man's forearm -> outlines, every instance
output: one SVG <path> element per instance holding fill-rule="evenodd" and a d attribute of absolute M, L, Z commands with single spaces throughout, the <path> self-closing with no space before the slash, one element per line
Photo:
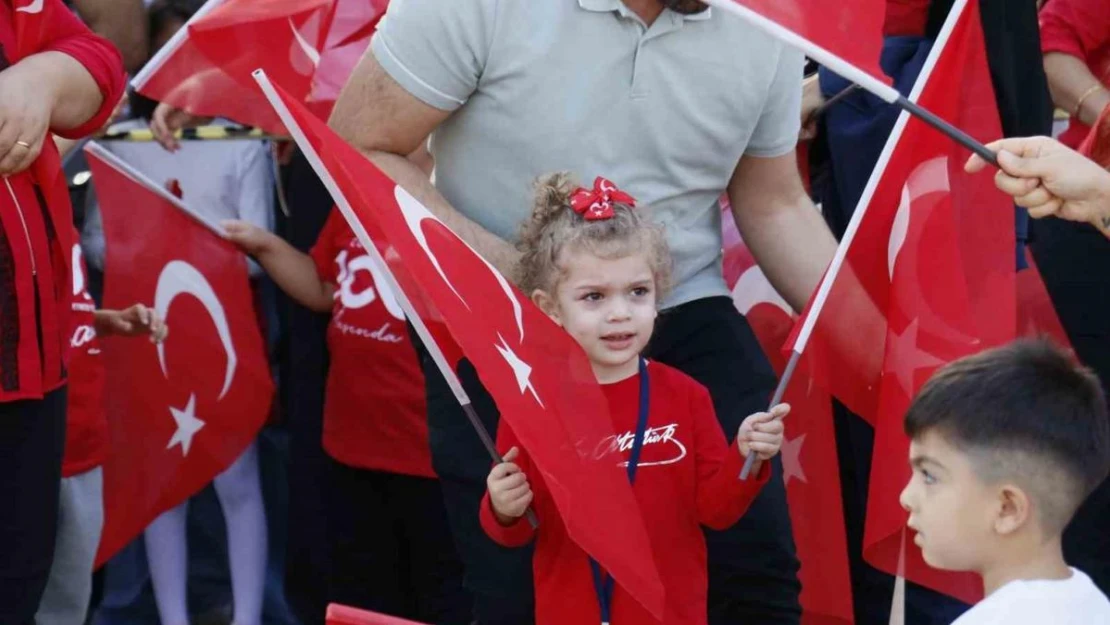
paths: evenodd
<path fill-rule="evenodd" d="M 836 242 L 819 213 L 806 196 L 799 196 L 796 202 L 789 206 L 769 207 L 758 210 L 742 210 L 733 202 L 733 213 L 742 237 L 770 282 L 796 311 L 803 310 L 832 259 L 836 249 Z"/>
<path fill-rule="evenodd" d="M 418 165 L 407 158 L 386 152 L 375 151 L 367 153 L 368 158 L 388 176 L 412 195 L 455 233 L 465 241 L 503 274 L 511 279 L 520 256 L 519 252 L 509 243 L 493 234 L 465 216 L 449 204 L 430 181 L 426 172 Z"/>

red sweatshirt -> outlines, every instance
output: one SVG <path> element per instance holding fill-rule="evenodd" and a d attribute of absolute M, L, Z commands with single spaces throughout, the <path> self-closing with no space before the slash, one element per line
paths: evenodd
<path fill-rule="evenodd" d="M 1074 56 L 1086 63 L 1092 74 L 1110 89 L 1110 3 L 1106 0 L 1052 0 L 1045 5 L 1040 14 L 1040 21 L 1042 48 L 1043 53 L 1057 52 Z M 1079 146 L 1091 129 L 1073 118 L 1070 127 L 1059 139 L 1072 148 Z"/>
<path fill-rule="evenodd" d="M 104 393 L 106 374 L 94 320 L 95 303 L 87 291 L 85 279 L 87 272 L 78 244 L 73 246 L 73 301 L 71 307 L 71 331 L 69 346 L 71 350 L 67 396 L 66 438 L 62 472 L 62 477 L 72 477 L 89 471 L 103 464 L 109 452 L 109 431 Z"/>
<path fill-rule="evenodd" d="M 31 168 L 0 183 L 0 402 L 36 398 L 65 384 L 65 365 L 70 335 L 69 310 L 71 295 L 70 264 L 72 241 L 72 215 L 66 182 L 57 151 L 48 136 L 41 153 Z M 57 133 L 68 138 L 79 138 L 101 127 L 117 103 L 125 83 L 120 55 L 109 42 L 92 34 L 59 0 L 13 0 L 0 0 L 0 71 L 33 54 L 49 51 L 66 53 L 84 66 L 99 86 L 104 98 L 100 110 L 81 127 Z"/>
<path fill-rule="evenodd" d="M 702 525 L 719 530 L 733 525 L 746 510 L 770 476 L 769 462 L 746 482 L 738 479 L 744 461 L 735 443 L 730 449 L 722 432 L 707 390 L 682 372 L 652 361 L 648 369 L 650 381 L 650 410 L 641 459 L 633 489 L 640 506 L 665 589 L 667 606 L 664 623 L 671 625 L 704 625 L 707 620 L 707 557 Z M 534 573 L 537 625 L 598 625 L 600 612 L 588 556 L 568 535 L 548 490 L 523 449 L 517 462 L 529 479 L 535 494 L 533 507 L 540 521 L 536 535 L 525 520 L 505 528 L 496 521 L 487 494 L 480 509 L 482 527 L 493 540 L 506 547 L 523 546 L 535 538 Z M 602 387 L 608 403 L 622 458 L 627 462 L 635 433 L 639 402 L 639 375 Z M 618 585 L 614 586 L 611 605 L 611 622 L 615 625 L 650 625 L 658 622 Z M 510 428 L 503 422 L 498 433 L 498 445 L 503 452 L 518 444 Z"/>
<path fill-rule="evenodd" d="M 352 467 L 435 479 L 429 445 L 423 374 L 406 328 L 403 313 L 393 295 L 338 209 L 334 207 L 311 252 L 321 279 L 337 287 L 327 338 L 330 360 L 324 406 L 323 443 L 326 452 L 335 460 Z"/>
<path fill-rule="evenodd" d="M 930 0 L 886 0 L 886 13 L 883 31 L 884 36 L 923 36 L 926 29 Z"/>

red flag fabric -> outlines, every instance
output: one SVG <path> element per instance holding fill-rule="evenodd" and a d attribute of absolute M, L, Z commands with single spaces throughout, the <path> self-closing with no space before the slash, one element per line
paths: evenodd
<path fill-rule="evenodd" d="M 801 566 L 799 576 L 802 586 L 801 602 L 803 610 L 801 625 L 843 625 L 854 623 L 851 579 L 831 399 L 826 391 L 812 383 L 808 371 L 808 358 L 802 358 L 783 399 L 792 406 L 792 412 L 785 422 L 786 432 L 781 454 L 793 534 Z M 727 208 L 723 215 L 724 275 L 738 310 L 745 315 L 777 374 L 782 375 L 786 362 L 781 350 L 793 327 L 794 313 L 766 278 L 741 238 Z"/>
<path fill-rule="evenodd" d="M 1086 137 L 1080 145 L 1078 150 L 1103 167 L 1110 168 L 1110 107 L 1104 109 Z"/>
<path fill-rule="evenodd" d="M 879 66 L 882 44 L 884 20 L 887 8 L 887 0 L 840 0 L 832 2 L 825 0 L 728 0 L 759 14 L 765 18 L 828 51 L 885 83 L 891 82 Z"/>
<path fill-rule="evenodd" d="M 229 466 L 253 441 L 269 413 L 273 389 L 262 338 L 254 311 L 244 255 L 190 215 L 184 205 L 95 144 L 86 150 L 102 211 L 106 243 L 104 307 L 122 308 L 141 301 L 160 313 L 170 329 L 167 338 L 160 347 L 145 341 L 105 339 L 103 347 L 108 375 L 106 395 L 109 408 L 110 454 L 104 466 L 105 525 L 97 558 L 98 566 L 138 535 L 155 517 L 186 500 Z"/>
<path fill-rule="evenodd" d="M 1026 248 L 1025 257 L 1028 267 L 1017 274 L 1017 306 L 1018 314 L 1017 331 L 1021 336 L 1046 338 L 1072 352 L 1072 346 L 1057 313 L 1031 253 Z"/>
<path fill-rule="evenodd" d="M 330 604 L 327 609 L 326 618 L 326 625 L 424 625 L 416 622 L 336 604 Z"/>
<path fill-rule="evenodd" d="M 851 241 L 805 350 L 817 360 L 817 377 L 850 408 L 874 424 L 876 431 L 864 544 L 864 558 L 883 571 L 897 573 L 907 515 L 897 500 L 911 473 L 907 462 L 909 441 L 903 433 L 902 418 L 916 392 L 935 370 L 947 362 L 1014 339 L 1016 323 L 1013 207 L 986 176 L 969 176 L 962 171 L 967 151 L 923 123 L 904 115 L 894 130 L 845 238 Z M 919 79 L 913 95 L 920 104 L 984 142 L 1002 135 L 985 54 L 977 2 L 957 1 Z M 905 578 L 972 603 L 982 596 L 982 584 L 974 575 L 944 573 L 927 567 L 916 547 L 906 549 Z"/>
<path fill-rule="evenodd" d="M 138 91 L 160 102 L 168 103 L 197 115 L 224 118 L 283 135 L 284 128 L 253 83 L 250 72 L 262 67 L 273 80 L 303 100 L 309 94 L 313 76 L 320 59 L 320 49 L 326 36 L 327 19 L 334 0 L 210 0 L 208 4 L 155 56 L 132 82 Z"/>
<path fill-rule="evenodd" d="M 335 0 L 333 8 L 334 13 L 320 57 L 320 61 L 313 77 L 311 92 L 307 100 L 313 110 L 324 120 L 330 115 L 330 110 L 354 68 L 369 46 L 371 37 L 388 6 L 388 0 Z"/>
<path fill-rule="evenodd" d="M 412 197 L 307 111 L 294 97 L 277 87 L 270 98 L 318 174 L 333 181 L 332 193 L 348 221 L 368 249 L 378 237 L 366 237 L 366 232 L 378 232 L 392 246 L 424 295 L 435 305 L 454 339 L 475 366 L 482 381 L 495 400 L 503 419 L 510 425 L 544 477 L 572 539 L 597 560 L 621 586 L 658 619 L 664 611 L 664 593 L 642 517 L 624 471 L 605 454 L 594 454 L 601 440 L 611 440 L 614 433 L 604 397 L 582 349 L 491 266 Z"/>

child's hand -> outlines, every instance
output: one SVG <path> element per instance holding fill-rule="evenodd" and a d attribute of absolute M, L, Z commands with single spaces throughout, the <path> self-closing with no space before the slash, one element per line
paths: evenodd
<path fill-rule="evenodd" d="M 756 453 L 758 460 L 764 461 L 773 458 L 779 451 L 782 445 L 784 437 L 784 429 L 783 418 L 790 412 L 790 406 L 786 404 L 779 404 L 772 408 L 770 412 L 755 413 L 746 418 L 741 425 L 738 432 L 737 439 L 741 453 L 745 458 L 752 452 Z"/>
<path fill-rule="evenodd" d="M 110 335 L 130 337 L 149 336 L 152 343 L 159 343 L 164 340 L 168 332 L 168 328 L 158 313 L 154 310 L 142 304 L 136 304 L 124 310 L 105 310 L 97 311 L 95 315 L 97 333 L 105 336 Z"/>
<path fill-rule="evenodd" d="M 487 479 L 487 485 L 491 503 L 498 521 L 503 525 L 510 526 L 526 513 L 533 498 L 533 493 L 525 475 L 517 465 L 512 462 L 519 456 L 519 450 L 514 446 L 504 457 L 504 461 L 493 468 Z"/>
<path fill-rule="evenodd" d="M 250 223 L 239 220 L 226 220 L 220 223 L 228 235 L 228 239 L 246 253 L 252 256 L 257 256 L 267 248 L 270 241 L 271 233 Z"/>

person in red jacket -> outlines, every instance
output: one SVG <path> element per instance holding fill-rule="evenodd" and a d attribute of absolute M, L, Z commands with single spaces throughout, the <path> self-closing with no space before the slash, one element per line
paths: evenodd
<path fill-rule="evenodd" d="M 0 503 L 0 623 L 18 625 L 31 624 L 50 570 L 55 534 L 66 415 L 66 360 L 69 349 L 70 259 L 73 240 L 67 186 L 53 141 L 46 141 L 48 130 L 66 137 L 81 137 L 101 127 L 120 97 L 125 79 L 119 53 L 105 40 L 94 35 L 58 0 L 0 0 L 0 267 Z"/>
<path fill-rule="evenodd" d="M 1072 148 L 1078 147 L 1090 131 L 1092 125 L 1110 105 L 1110 4 L 1102 0 L 1053 0 L 1045 5 L 1040 14 L 1041 38 L 1045 69 L 1054 103 L 1072 115 L 1068 129 L 1060 137 L 1061 142 Z"/>
<path fill-rule="evenodd" d="M 532 218 L 524 225 L 518 246 L 522 254 L 518 282 L 533 301 L 584 348 L 605 396 L 616 434 L 612 441 L 601 441 L 597 448 L 626 469 L 645 521 L 666 594 L 664 621 L 670 625 L 704 625 L 707 621 L 707 552 L 702 526 L 720 530 L 730 527 L 743 515 L 771 474 L 769 461 L 781 448 L 787 404 L 745 418 L 730 449 L 718 423 L 708 390 L 678 370 L 640 357 L 652 334 L 659 299 L 668 287 L 671 260 L 662 231 L 634 206 L 635 200 L 600 177 L 591 189 L 577 188 L 567 174 L 556 174 L 540 180 Z M 479 511 L 485 533 L 505 547 L 520 547 L 535 539 L 534 572 L 537 625 L 580 625 L 602 623 L 646 625 L 658 622 L 570 539 L 547 488 L 505 423 L 498 431 L 498 448 L 508 449 L 503 463 L 494 466 L 487 480 L 488 490 Z M 755 474 L 748 480 L 738 479 L 747 455 L 756 453 Z M 538 532 L 521 519 L 532 505 L 540 522 Z"/>

